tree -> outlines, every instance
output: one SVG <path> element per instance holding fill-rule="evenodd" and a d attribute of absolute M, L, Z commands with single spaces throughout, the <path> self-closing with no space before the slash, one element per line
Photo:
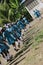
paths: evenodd
<path fill-rule="evenodd" d="M 23 3 L 21 6 L 19 0 L 1 0 L 0 7 L 0 23 L 4 22 L 3 23 L 9 22 L 13 22 L 17 20 L 17 19 L 21 17 L 23 10 L 24 12 L 23 8 L 24 10 Z"/>
<path fill-rule="evenodd" d="M 6 4 L 6 0 L 4 0 L 3 4 L 1 1 L 0 6 L 0 22 L 4 22 L 2 21 L 8 22 L 6 21 L 10 22 L 10 18 L 9 20 L 8 17 L 9 7 L 7 3 Z"/>
<path fill-rule="evenodd" d="M 14 11 L 14 15 L 16 20 L 17 19 L 21 17 L 22 13 L 24 7 L 23 4 L 21 6 L 19 0 L 10 0 L 10 6 Z"/>

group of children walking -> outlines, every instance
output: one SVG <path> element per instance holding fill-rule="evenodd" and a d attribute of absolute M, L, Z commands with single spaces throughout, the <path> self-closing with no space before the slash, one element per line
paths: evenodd
<path fill-rule="evenodd" d="M 4 58 L 8 61 L 10 60 L 11 61 L 12 56 L 9 52 L 10 47 L 8 45 L 13 45 L 15 51 L 18 51 L 20 47 L 20 44 L 23 39 L 22 40 L 21 30 L 24 29 L 25 29 L 26 24 L 29 24 L 28 18 L 27 20 L 26 17 L 22 17 L 24 18 L 21 18 L 21 20 L 18 20 L 17 23 L 13 24 L 15 23 L 11 23 L 7 24 L 2 28 L 0 28 L 0 53 L 3 57 Z M 0 63 L 1 65 L 1 61 Z M 8 43 L 9 44 L 7 44 L 7 43 Z"/>

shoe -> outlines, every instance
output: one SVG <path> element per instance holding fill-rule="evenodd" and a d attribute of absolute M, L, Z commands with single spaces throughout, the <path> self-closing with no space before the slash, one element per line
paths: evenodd
<path fill-rule="evenodd" d="M 15 49 L 17 48 L 13 49 L 17 52 L 19 49 Z"/>
<path fill-rule="evenodd" d="M 11 62 L 13 59 L 13 55 L 11 55 L 10 60 Z"/>
<path fill-rule="evenodd" d="M 20 44 L 18 46 L 20 49 Z"/>

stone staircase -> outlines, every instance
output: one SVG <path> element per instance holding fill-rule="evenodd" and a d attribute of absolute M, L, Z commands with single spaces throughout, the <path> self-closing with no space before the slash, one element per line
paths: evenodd
<path fill-rule="evenodd" d="M 27 6 L 27 7 L 30 11 L 32 9 L 39 4 L 37 0 L 34 0 L 33 2 L 28 5 Z"/>

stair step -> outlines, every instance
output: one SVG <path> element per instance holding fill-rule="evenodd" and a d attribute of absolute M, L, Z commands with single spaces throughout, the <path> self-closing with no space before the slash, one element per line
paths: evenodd
<path fill-rule="evenodd" d="M 39 4 L 37 0 L 35 0 L 26 7 L 30 10 L 32 9 Z"/>

